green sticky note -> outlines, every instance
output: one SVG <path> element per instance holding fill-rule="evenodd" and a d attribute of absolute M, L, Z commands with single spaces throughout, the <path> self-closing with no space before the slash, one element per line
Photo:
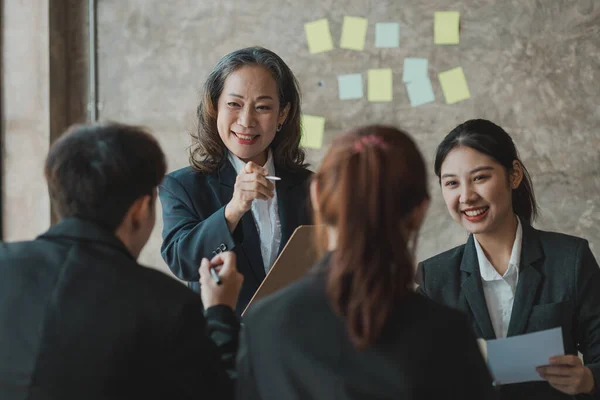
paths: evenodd
<path fill-rule="evenodd" d="M 318 149 L 322 148 L 324 132 L 325 124 L 325 119 L 324 117 L 309 115 L 302 115 L 301 122 L 302 130 L 301 141 L 300 145 L 303 147 Z"/>
<path fill-rule="evenodd" d="M 364 18 L 345 16 L 343 21 L 342 32 L 340 43 L 341 48 L 360 51 L 364 50 L 368 21 Z"/>
<path fill-rule="evenodd" d="M 373 102 L 391 102 L 393 97 L 392 76 L 392 69 L 370 69 L 368 72 L 368 101 Z"/>
<path fill-rule="evenodd" d="M 320 19 L 305 24 L 305 31 L 309 50 L 311 54 L 326 52 L 333 49 L 333 43 L 329 27 L 328 19 Z"/>
<path fill-rule="evenodd" d="M 450 44 L 459 44 L 459 24 L 460 16 L 459 12 L 451 11 L 446 12 L 434 12 L 434 43 L 443 45 Z"/>
<path fill-rule="evenodd" d="M 439 74 L 439 79 L 447 104 L 453 104 L 470 98 L 470 93 L 462 67 L 458 67 Z"/>

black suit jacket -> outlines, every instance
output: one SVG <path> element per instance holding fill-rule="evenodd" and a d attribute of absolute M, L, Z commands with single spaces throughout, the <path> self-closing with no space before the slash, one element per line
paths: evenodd
<path fill-rule="evenodd" d="M 200 292 L 198 270 L 202 257 L 212 258 L 217 251 L 233 250 L 237 256 L 237 269 L 245 276 L 236 309 L 239 316 L 244 309 L 266 276 L 261 253 L 259 235 L 251 212 L 245 213 L 234 232 L 230 233 L 224 214 L 224 209 L 232 198 L 237 174 L 230 162 L 226 160 L 223 165 L 215 174 L 204 174 L 187 167 L 168 174 L 159 188 L 159 192 L 163 213 L 163 241 L 161 252 L 163 258 L 173 273 L 179 278 L 188 282 L 188 286 L 195 291 Z M 280 252 L 298 225 L 310 224 L 308 185 L 311 172 L 306 170 L 294 173 L 276 167 L 276 175 L 282 178 L 276 185 L 280 221 L 282 234 Z"/>
<path fill-rule="evenodd" d="M 238 400 L 249 400 L 374 399 L 424 399 L 486 399 L 497 398 L 490 377 L 467 320 L 460 312 L 444 307 L 415 294 L 397 308 L 389 322 L 379 343 L 361 351 L 356 350 L 349 340 L 344 320 L 334 313 L 325 292 L 326 269 L 329 257 L 325 257 L 312 272 L 300 280 L 256 304 L 245 316 L 238 360 Z"/>
<path fill-rule="evenodd" d="M 89 222 L 71 218 L 60 222 L 34 241 L 4 244 L 0 248 L 0 398 L 4 400 L 135 399 L 194 399 L 233 398 L 233 385 L 225 368 L 233 370 L 240 324 L 232 310 L 222 305 L 207 309 L 207 320 L 203 315 L 200 297 L 173 279 L 158 271 L 140 266 L 120 241 L 110 233 Z M 207 328 L 218 346 L 206 334 Z"/>
<path fill-rule="evenodd" d="M 583 354 L 585 363 L 593 373 L 598 393 L 600 393 L 600 269 L 585 240 L 562 234 L 537 230 L 523 222 L 522 252 L 520 260 L 519 275 L 507 337 L 562 326 L 565 354 L 577 354 L 578 349 Z M 438 302 L 458 309 L 466 313 L 472 322 L 473 329 L 477 336 L 487 340 L 496 338 L 486 305 L 474 240 L 471 234 L 466 244 L 442 253 L 419 264 L 418 273 L 419 292 Z M 500 391 L 504 399 L 566 399 L 572 397 L 555 390 L 545 382 L 537 382 L 502 386 Z"/>

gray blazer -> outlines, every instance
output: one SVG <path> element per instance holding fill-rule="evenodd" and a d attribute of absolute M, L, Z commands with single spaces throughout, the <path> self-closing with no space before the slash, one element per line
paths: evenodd
<path fill-rule="evenodd" d="M 586 240 L 568 235 L 537 230 L 523 222 L 523 240 L 518 282 L 507 336 L 512 336 L 562 326 L 566 354 L 576 354 L 579 350 L 583 355 L 585 364 L 593 373 L 597 388 L 595 396 L 581 396 L 577 398 L 600 398 L 600 270 Z M 417 278 L 420 293 L 442 304 L 459 309 L 469 316 L 476 336 L 487 340 L 496 338 L 486 305 L 474 241 L 471 234 L 466 244 L 447 251 L 420 263 L 418 267 Z M 574 398 L 556 390 L 545 382 L 536 382 L 501 386 L 500 391 L 503 399 L 561 399 Z"/>

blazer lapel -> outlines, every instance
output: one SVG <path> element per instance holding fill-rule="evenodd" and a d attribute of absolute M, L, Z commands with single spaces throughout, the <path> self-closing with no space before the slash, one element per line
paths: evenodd
<path fill-rule="evenodd" d="M 522 248 L 519 271 L 519 275 L 507 336 L 513 336 L 525 333 L 526 326 L 537 295 L 537 292 L 542 280 L 541 275 L 533 264 L 544 256 L 538 234 L 531 226 L 525 223 L 521 222 L 523 231 Z"/>
<path fill-rule="evenodd" d="M 307 208 L 307 204 L 302 204 L 301 201 L 308 201 L 308 196 L 302 195 L 303 191 L 298 190 L 299 186 L 308 183 L 304 180 L 299 178 L 295 174 L 276 168 L 277 175 L 283 179 L 276 182 L 277 200 L 278 211 L 281 227 L 281 240 L 278 254 L 282 251 L 294 231 L 299 225 L 301 221 L 297 219 L 302 210 Z"/>
<path fill-rule="evenodd" d="M 249 263 L 259 282 L 260 282 L 266 277 L 262 257 L 260 240 L 252 212 L 248 211 L 243 216 L 241 220 L 244 238 L 241 247 L 246 255 Z M 220 196 L 222 204 L 227 204 L 233 196 L 234 187 L 237 174 L 232 164 L 227 159 L 220 169 L 218 175 L 220 186 Z"/>
<path fill-rule="evenodd" d="M 468 304 L 474 318 L 481 332 L 484 339 L 488 340 L 496 338 L 487 307 L 483 290 L 478 260 L 475 248 L 473 235 L 470 235 L 466 244 L 460 268 L 465 274 L 462 283 L 462 292 Z"/>

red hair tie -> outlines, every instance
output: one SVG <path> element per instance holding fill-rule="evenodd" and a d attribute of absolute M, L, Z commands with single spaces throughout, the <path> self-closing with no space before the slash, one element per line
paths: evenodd
<path fill-rule="evenodd" d="M 364 136 L 355 141 L 354 145 L 354 149 L 357 153 L 361 153 L 366 145 L 371 145 L 375 146 L 386 147 L 384 140 L 379 136 L 372 134 L 370 135 Z"/>

